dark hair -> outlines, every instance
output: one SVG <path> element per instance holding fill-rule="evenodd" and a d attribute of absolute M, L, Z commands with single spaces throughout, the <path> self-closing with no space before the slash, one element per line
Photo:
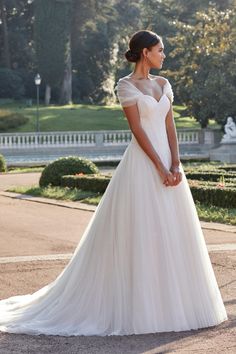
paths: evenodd
<path fill-rule="evenodd" d="M 151 31 L 147 30 L 142 30 L 133 34 L 129 42 L 129 50 L 126 51 L 125 54 L 126 59 L 130 62 L 136 62 L 140 60 L 142 51 L 144 48 L 148 48 L 148 49 L 157 44 L 161 41 L 161 37 L 159 36 L 155 33 Z"/>

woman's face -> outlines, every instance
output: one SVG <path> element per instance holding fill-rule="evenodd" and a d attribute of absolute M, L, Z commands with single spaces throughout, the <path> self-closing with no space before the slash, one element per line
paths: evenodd
<path fill-rule="evenodd" d="M 164 53 L 164 46 L 162 41 L 159 42 L 159 43 L 152 47 L 151 46 L 151 50 L 149 50 L 146 52 L 146 56 L 148 63 L 151 69 L 152 68 L 161 69 L 165 58 L 166 57 Z"/>

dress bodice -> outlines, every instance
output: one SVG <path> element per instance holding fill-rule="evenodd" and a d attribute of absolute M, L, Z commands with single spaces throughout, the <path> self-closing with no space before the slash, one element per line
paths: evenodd
<path fill-rule="evenodd" d="M 150 80 L 148 79 L 139 80 L 138 87 L 136 85 L 137 83 L 131 80 L 129 76 L 125 76 L 119 80 L 115 89 L 117 91 L 117 95 L 122 107 L 128 107 L 137 104 L 139 112 L 141 122 L 144 129 L 157 134 L 161 134 L 165 133 L 165 119 L 168 112 L 170 108 L 170 104 L 173 100 L 173 92 L 170 84 L 168 80 L 164 79 L 166 81 L 162 88 L 156 82 L 156 77 Z M 148 90 L 154 92 L 155 87 L 159 87 L 160 91 L 160 96 L 158 100 L 150 94 L 147 94 Z"/>
<path fill-rule="evenodd" d="M 158 103 L 161 99 L 164 94 L 168 97 L 171 102 L 173 102 L 173 93 L 172 88 L 168 80 L 163 78 L 164 84 L 161 86 L 158 82 L 158 77 L 153 75 L 152 75 L 150 79 L 146 79 L 136 80 L 133 79 L 128 75 L 119 79 L 115 88 L 116 93 L 117 91 L 117 96 L 122 107 L 128 107 L 133 105 L 137 103 L 138 99 L 143 96 L 149 96 L 156 100 Z"/>

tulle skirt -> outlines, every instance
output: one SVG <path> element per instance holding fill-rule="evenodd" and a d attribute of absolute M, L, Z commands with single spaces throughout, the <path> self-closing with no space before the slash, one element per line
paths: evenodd
<path fill-rule="evenodd" d="M 0 301 L 0 330 L 4 332 L 69 336 L 76 335 L 122 335 L 174 331 L 182 331 L 212 326 L 227 320 L 227 315 L 213 270 L 191 193 L 182 167 L 183 179 L 181 183 L 173 188 L 164 186 L 153 164 L 134 139 L 132 139 L 81 239 L 71 260 L 59 276 L 51 283 L 32 294 L 16 296 Z M 162 157 L 166 164 L 170 166 L 170 154 L 164 152 Z"/>

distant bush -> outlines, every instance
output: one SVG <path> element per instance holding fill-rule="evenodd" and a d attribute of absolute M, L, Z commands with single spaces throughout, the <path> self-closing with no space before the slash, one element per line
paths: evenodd
<path fill-rule="evenodd" d="M 16 71 L 9 69 L 4 68 L 0 68 L 0 97 L 3 98 L 13 98 L 18 99 L 23 97 L 25 93 L 25 90 L 23 81 L 21 77 Z"/>
<path fill-rule="evenodd" d="M 11 112 L 7 110 L 4 110 L 0 109 L 0 132 L 3 132 L 8 130 L 11 129 L 17 128 L 22 125 L 27 123 L 29 119 L 29 118 L 19 113 Z"/>
<path fill-rule="evenodd" d="M 6 167 L 6 162 L 4 156 L 0 154 L 0 172 L 6 172 L 7 168 Z"/>
<path fill-rule="evenodd" d="M 99 170 L 95 164 L 91 161 L 87 159 L 79 157 L 69 156 L 71 157 L 60 158 L 46 166 L 41 175 L 39 182 L 40 187 L 44 187 L 49 185 L 56 186 L 61 186 L 61 177 L 65 175 L 74 175 L 79 173 L 90 174 L 94 174 L 99 173 Z"/>

